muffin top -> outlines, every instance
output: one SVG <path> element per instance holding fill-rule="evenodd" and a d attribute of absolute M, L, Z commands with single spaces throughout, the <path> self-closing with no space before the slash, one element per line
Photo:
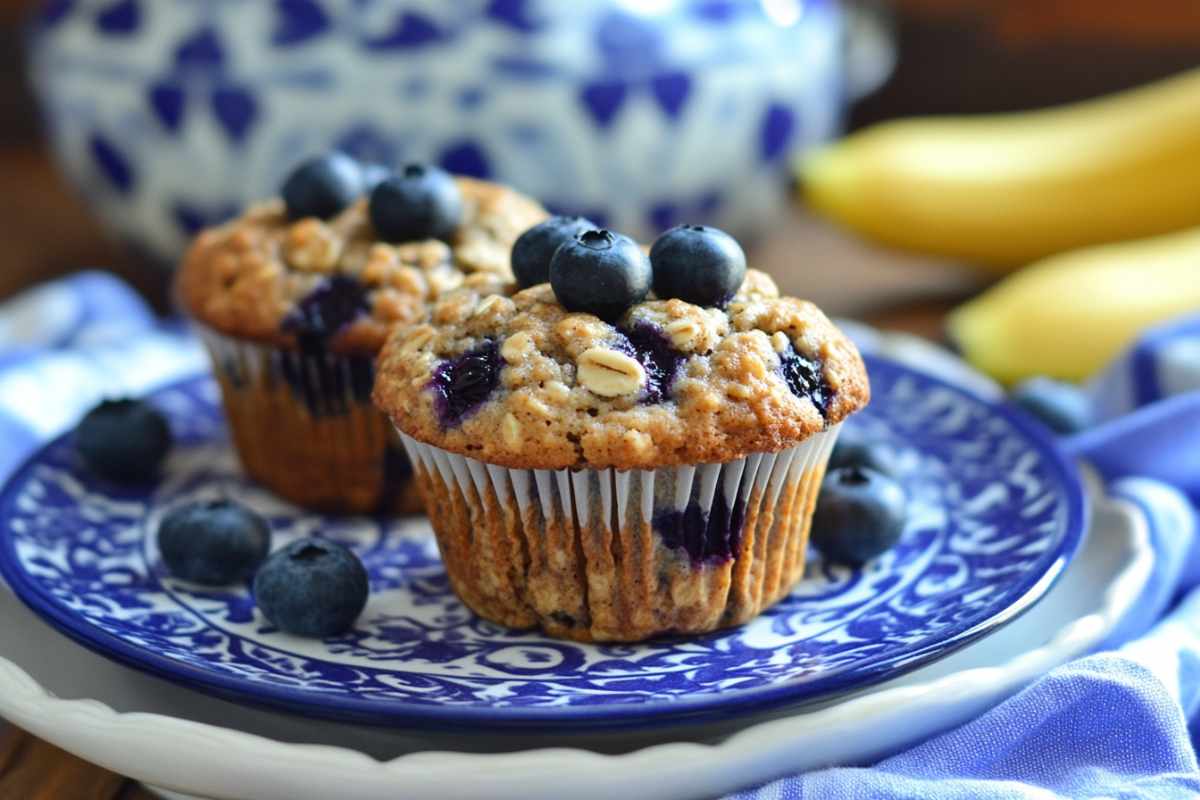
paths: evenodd
<path fill-rule="evenodd" d="M 647 299 L 632 305 L 610 323 L 590 313 L 570 312 L 560 304 L 550 283 L 493 294 L 466 286 L 437 299 L 427 322 L 394 330 L 379 358 L 374 399 L 402 431 L 418 440 L 452 452 L 510 468 L 640 468 L 729 461 L 752 453 L 779 451 L 837 423 L 869 401 L 869 390 L 864 365 L 855 347 L 811 301 L 780 297 L 774 282 L 764 273 L 750 269 L 729 303 L 705 308 L 679 299 Z"/>
<path fill-rule="evenodd" d="M 510 279 L 509 253 L 520 233 L 547 216 L 537 202 L 505 186 L 458 176 L 453 179 L 461 196 L 461 216 L 449 236 L 391 243 L 382 240 L 373 226 L 365 195 L 328 217 L 289 215 L 283 200 L 276 199 L 250 208 L 242 217 L 199 234 L 185 258 L 176 281 L 179 297 L 187 311 L 200 322 L 227 335 L 289 348 L 319 346 L 341 354 L 373 355 L 381 347 L 392 324 L 413 322 L 427 313 L 429 301 L 464 285 L 485 293 L 502 288 Z"/>

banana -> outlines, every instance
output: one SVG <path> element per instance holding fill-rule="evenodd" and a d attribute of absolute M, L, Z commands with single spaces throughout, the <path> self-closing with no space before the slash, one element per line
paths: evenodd
<path fill-rule="evenodd" d="M 1082 380 L 1096 373 L 1128 346 L 1145 327 L 1184 313 L 1200 311 L 1200 228 L 1153 238 L 1093 247 L 1051 257 L 1009 276 L 978 297 L 953 311 L 947 319 L 948 333 L 968 361 L 1005 384 L 1040 374 L 1066 380 Z"/>
<path fill-rule="evenodd" d="M 878 124 L 803 157 L 796 165 L 802 192 L 811 208 L 869 238 L 902 249 L 958 259 L 1002 273 L 1039 258 L 1088 245 L 1145 237 L 1200 225 L 1200 69 L 1140 88 L 1094 100 L 1049 110 L 971 117 L 916 118 Z"/>

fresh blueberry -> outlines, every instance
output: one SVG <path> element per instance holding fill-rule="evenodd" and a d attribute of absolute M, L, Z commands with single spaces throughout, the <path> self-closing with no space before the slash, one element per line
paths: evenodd
<path fill-rule="evenodd" d="M 879 443 L 869 440 L 861 434 L 844 431 L 837 440 L 829 462 L 829 469 L 858 466 L 868 468 L 894 478 L 898 472 L 893 455 Z"/>
<path fill-rule="evenodd" d="M 463 202 L 457 183 L 449 173 L 437 167 L 409 163 L 400 173 L 387 178 L 378 184 L 370 194 L 369 214 L 376 233 L 381 239 L 392 242 L 406 242 L 433 238 L 448 239 L 460 224 L 463 212 Z"/>
<path fill-rule="evenodd" d="M 339 273 L 323 280 L 285 316 L 281 325 L 283 332 L 295 334 L 303 350 L 311 352 L 322 350 L 327 341 L 369 309 L 368 295 L 365 286 L 354 277 Z"/>
<path fill-rule="evenodd" d="M 171 435 L 168 423 L 162 414 L 147 403 L 132 399 L 104 400 L 84 416 L 76 428 L 74 438 L 76 449 L 86 466 L 98 476 L 120 483 L 134 483 L 147 481 L 157 473 L 171 445 Z"/>
<path fill-rule="evenodd" d="M 364 189 L 362 168 L 355 160 L 342 153 L 335 151 L 303 162 L 292 171 L 284 182 L 281 193 L 286 206 L 288 217 L 293 220 L 308 217 L 327 219 L 339 213 L 361 195 Z"/>
<path fill-rule="evenodd" d="M 615 321 L 630 307 L 642 301 L 649 292 L 652 277 L 650 262 L 635 242 L 625 236 L 601 229 L 584 231 L 559 247 L 550 262 L 550 282 L 560 304 L 570 311 L 591 313 L 607 321 Z"/>
<path fill-rule="evenodd" d="M 1011 401 L 1033 415 L 1058 434 L 1073 434 L 1085 429 L 1091 424 L 1091 408 L 1090 401 L 1085 392 L 1076 386 L 1043 377 L 1035 377 L 1016 386 L 1011 393 Z"/>
<path fill-rule="evenodd" d="M 196 583 L 210 585 L 225 585 L 249 579 L 267 556 L 270 544 L 270 528 L 263 518 L 248 508 L 228 500 L 188 503 L 169 512 L 160 523 L 157 535 L 159 548 L 168 570 L 176 577 Z"/>
<path fill-rule="evenodd" d="M 457 357 L 441 362 L 435 369 L 428 388 L 435 393 L 434 404 L 440 423 L 444 428 L 457 426 L 486 400 L 499 384 L 501 362 L 497 342 L 489 339 L 480 346 Z"/>
<path fill-rule="evenodd" d="M 367 572 L 356 555 L 340 544 L 321 538 L 305 538 L 291 543 L 272 554 L 257 572 L 253 587 L 255 601 L 262 612 L 278 629 L 301 636 L 324 637 L 337 635 L 347 630 L 361 613 L 367 602 L 369 587 Z"/>
<path fill-rule="evenodd" d="M 829 561 L 854 565 L 861 564 L 883 553 L 897 542 L 905 526 L 907 495 L 899 483 L 883 474 L 862 466 L 850 466 L 831 470 L 822 485 L 812 523 L 812 543 Z"/>
<path fill-rule="evenodd" d="M 392 171 L 387 167 L 383 165 L 374 163 L 370 163 L 361 165 L 363 187 L 364 193 L 369 194 L 381 183 L 393 175 Z"/>
<path fill-rule="evenodd" d="M 583 217 L 575 216 L 554 216 L 525 231 L 514 243 L 511 255 L 512 268 L 520 287 L 525 288 L 547 282 L 549 278 L 550 263 L 554 254 L 559 247 L 585 231 L 596 228 L 595 224 Z"/>
<path fill-rule="evenodd" d="M 661 299 L 675 298 L 700 306 L 724 307 L 734 296 L 744 281 L 747 267 L 743 250 L 734 238 L 717 228 L 695 225 L 680 225 L 666 231 L 652 244 L 649 257 L 653 270 L 654 293 Z"/>

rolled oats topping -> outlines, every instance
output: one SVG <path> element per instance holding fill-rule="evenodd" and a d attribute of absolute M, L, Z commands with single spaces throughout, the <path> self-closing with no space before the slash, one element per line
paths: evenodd
<path fill-rule="evenodd" d="M 837 423 L 868 402 L 869 391 L 863 363 L 852 343 L 809 301 L 781 297 L 770 278 L 751 269 L 725 308 L 697 306 L 679 299 L 644 299 L 610 322 L 588 313 L 570 312 L 557 302 L 550 284 L 485 292 L 465 286 L 435 302 L 429 324 L 395 329 L 381 353 L 374 396 L 377 403 L 407 435 L 441 448 L 511 468 L 654 468 L 667 465 L 722 462 L 756 452 L 777 452 Z"/>
<path fill-rule="evenodd" d="M 632 357 L 617 350 L 600 347 L 594 347 L 582 352 L 577 361 L 577 372 L 580 384 L 596 395 L 609 398 L 635 394 L 640 391 L 646 382 L 646 372 L 639 362 Z"/>
<path fill-rule="evenodd" d="M 324 164 L 324 196 L 308 185 L 288 184 L 290 206 L 279 199 L 254 206 L 238 219 L 199 234 L 185 258 L 178 277 L 179 296 L 189 312 L 202 323 L 225 334 L 288 347 L 301 346 L 298 326 L 287 319 L 295 319 L 301 306 L 317 307 L 336 283 L 335 293 L 353 294 L 346 286 L 361 286 L 362 300 L 351 317 L 339 320 L 339 328 L 320 327 L 325 345 L 335 352 L 364 355 L 377 352 L 392 325 L 418 322 L 437 298 L 467 288 L 484 295 L 502 290 L 511 280 L 508 255 L 518 235 L 548 216 L 538 203 L 504 186 L 462 177 L 453 179 L 462 203 L 458 224 L 444 240 L 386 241 L 373 226 L 361 185 L 356 195 L 346 165 L 336 160 Z M 481 312 L 480 324 L 502 322 L 503 307 Z"/>

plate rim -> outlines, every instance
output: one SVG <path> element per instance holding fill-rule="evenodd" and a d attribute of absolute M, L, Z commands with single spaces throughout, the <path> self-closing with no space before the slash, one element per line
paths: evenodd
<path fill-rule="evenodd" d="M 1055 583 L 1077 553 L 1091 518 L 1080 473 L 1057 446 L 1050 432 L 1004 403 L 886 354 L 867 352 L 865 362 L 881 362 L 901 372 L 912 373 L 953 392 L 970 397 L 1004 419 L 1034 446 L 1058 478 L 1066 494 L 1066 530 L 1055 557 L 1044 572 L 1011 604 L 953 636 L 903 653 L 903 666 L 892 663 L 902 656 L 854 669 L 848 668 L 816 680 L 781 682 L 735 692 L 705 693 L 691 698 L 635 704 L 570 706 L 550 708 L 422 705 L 406 701 L 329 697 L 286 686 L 246 683 L 239 678 L 178 661 L 132 644 L 85 621 L 42 592 L 18 565 L 13 537 L 5 535 L 0 546 L 0 572 L 21 602 L 63 634 L 91 650 L 141 672 L 232 701 L 294 713 L 397 729 L 432 726 L 441 729 L 471 728 L 579 731 L 668 728 L 704 721 L 720 721 L 772 708 L 796 707 L 826 699 L 840 689 L 864 689 L 938 660 L 1012 621 L 1034 606 Z M 39 445 L 11 472 L 0 491 L 0 518 L 7 518 L 18 487 L 47 450 L 59 446 L 73 434 L 68 431 Z M 149 397 L 212 379 L 206 370 L 154 388 Z"/>
<path fill-rule="evenodd" d="M 548 746 L 481 756 L 440 747 L 442 753 L 416 748 L 383 760 L 372 759 L 351 746 L 314 742 L 308 743 L 175 715 L 167 711 L 118 711 L 104 699 L 57 697 L 25 668 L 0 655 L 0 713 L 29 731 L 81 757 L 131 777 L 191 794 L 278 800 L 325 797 L 333 790 L 364 798 L 392 798 L 400 786 L 415 798 L 445 798 L 446 783 L 417 785 L 430 775 L 446 780 L 465 773 L 500 781 L 516 769 L 525 776 L 518 791 L 501 792 L 496 781 L 485 789 L 460 787 L 462 797 L 524 799 L 561 796 L 561 780 L 568 775 L 578 796 L 609 800 L 621 776 L 681 763 L 667 790 L 642 793 L 666 800 L 716 796 L 796 771 L 789 753 L 791 734 L 831 725 L 861 724 L 865 718 L 895 725 L 893 709 L 918 707 L 950 717 L 934 725 L 933 734 L 973 717 L 975 712 L 959 710 L 968 699 L 991 705 L 1008 697 L 1047 671 L 1103 643 L 1120 624 L 1143 591 L 1158 558 L 1153 543 L 1153 522 L 1136 504 L 1101 490 L 1097 507 L 1111 507 L 1123 524 L 1104 535 L 1090 530 L 1085 546 L 1121 547 L 1126 555 L 1096 588 L 1094 605 L 1057 621 L 1035 645 L 991 661 L 913 683 L 876 688 L 827 708 L 752 723 L 711 746 L 665 738 L 618 754 L 599 754 L 577 746 Z M 163 756 L 162 760 L 128 756 L 146 749 Z M 184 752 L 197 756 L 160 766 Z M 231 763 L 225 756 L 230 749 L 241 755 Z M 209 769 L 214 762 L 224 764 L 226 770 Z M 616 784 L 601 780 L 615 775 Z"/>

